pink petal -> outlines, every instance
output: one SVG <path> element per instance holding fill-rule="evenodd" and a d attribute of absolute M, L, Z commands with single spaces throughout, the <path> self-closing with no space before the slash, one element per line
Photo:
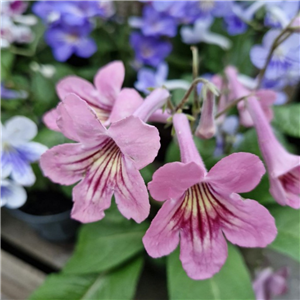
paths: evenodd
<path fill-rule="evenodd" d="M 116 187 L 117 181 L 117 175 L 120 171 L 121 166 L 122 154 L 112 139 L 108 139 L 96 150 L 98 150 L 92 158 L 91 156 L 91 162 L 89 168 L 86 170 L 84 178 L 81 183 L 74 188 L 73 193 L 74 208 L 72 213 L 72 217 L 82 222 L 93 222 L 101 219 L 104 215 L 103 211 L 109 207 L 111 202 L 111 198 Z"/>
<path fill-rule="evenodd" d="M 181 231 L 180 236 L 180 259 L 184 269 L 189 277 L 195 280 L 202 280 L 210 278 L 215 274 L 219 272 L 221 268 L 224 264 L 227 258 L 227 244 L 220 230 L 216 230 L 212 229 L 212 232 L 206 231 L 204 236 L 201 236 L 199 226 L 201 225 L 196 220 L 192 220 L 188 227 Z"/>
<path fill-rule="evenodd" d="M 112 124 L 108 130 L 109 135 L 112 137 L 121 150 L 123 154 L 129 157 L 133 160 L 135 165 L 137 169 L 141 169 L 146 166 L 152 162 L 156 156 L 160 147 L 160 139 L 159 134 L 157 129 L 153 126 L 148 125 L 142 122 L 138 117 L 131 116 L 127 118 Z"/>
<path fill-rule="evenodd" d="M 181 225 L 180 238 L 180 259 L 184 269 L 189 277 L 195 280 L 201 280 L 210 278 L 221 269 L 227 258 L 227 244 L 223 236 L 219 225 L 215 220 L 216 214 L 209 201 L 203 201 L 205 198 L 205 185 L 201 185 L 189 190 L 189 202 L 186 203 L 185 207 L 185 211 Z"/>
<path fill-rule="evenodd" d="M 118 95 L 121 89 L 124 79 L 125 75 L 125 71 L 124 64 L 120 61 L 114 61 L 101 68 L 96 75 L 94 79 L 94 83 L 101 96 L 101 101 L 108 106 L 112 107 L 113 106 Z"/>
<path fill-rule="evenodd" d="M 58 108 L 60 117 L 57 121 L 57 123 L 64 135 L 89 146 L 90 147 L 94 145 L 100 144 L 103 140 L 107 138 L 106 131 L 105 127 L 101 123 L 97 117 L 95 113 L 89 106 L 86 102 L 74 94 L 69 94 L 59 106 Z"/>
<path fill-rule="evenodd" d="M 165 88 L 157 88 L 148 95 L 144 101 L 133 114 L 134 116 L 138 117 L 145 122 L 149 119 L 151 115 L 165 104 L 170 94 Z"/>
<path fill-rule="evenodd" d="M 274 134 L 273 130 L 268 121 L 261 106 L 255 97 L 250 97 L 247 102 L 250 113 L 255 125 L 256 130 L 258 137 L 259 146 L 267 166 L 268 172 L 271 177 L 277 177 L 281 176 L 290 171 L 294 168 L 300 165 L 300 158 L 299 156 L 288 153 L 284 148 L 278 141 Z"/>
<path fill-rule="evenodd" d="M 244 200 L 237 194 L 233 194 L 231 197 L 227 196 L 214 194 L 218 201 L 222 205 L 224 209 L 219 211 L 221 218 L 220 223 L 223 231 L 226 237 L 231 243 L 236 244 L 242 247 L 265 247 L 273 241 L 277 235 L 277 231 L 274 218 L 271 215 L 267 209 L 256 201 L 248 199 Z"/>
<path fill-rule="evenodd" d="M 116 202 L 121 213 L 128 219 L 132 218 L 138 223 L 142 222 L 148 217 L 150 210 L 149 197 L 145 183 L 141 175 L 137 169 L 132 161 L 125 157 L 121 161 L 120 170 L 117 172 L 115 180 L 116 180 L 116 186 L 114 194 Z"/>
<path fill-rule="evenodd" d="M 167 123 L 167 121 L 171 116 L 171 114 L 166 111 L 162 112 L 164 111 L 161 109 L 159 109 L 156 111 L 150 116 L 148 121 L 150 122 L 159 123 Z"/>
<path fill-rule="evenodd" d="M 240 193 L 249 192 L 257 186 L 265 172 L 264 166 L 260 159 L 255 155 L 248 153 L 234 153 L 220 160 L 209 172 L 205 180 L 205 181 L 210 182 L 217 186 L 217 188 L 223 191 Z"/>
<path fill-rule="evenodd" d="M 195 135 L 200 138 L 204 139 L 208 139 L 212 138 L 215 134 L 216 130 L 214 114 L 215 100 L 214 94 L 210 91 L 208 89 L 207 94 L 207 96 L 203 103 L 202 108 L 202 110 L 199 124 L 196 130 Z"/>
<path fill-rule="evenodd" d="M 43 172 L 46 177 L 50 178 L 53 182 L 58 183 L 65 185 L 69 185 L 73 184 L 77 182 L 82 178 L 88 167 L 93 161 L 93 155 L 98 151 L 94 149 L 84 149 L 81 144 L 72 144 L 70 143 L 56 146 L 48 150 L 41 156 L 40 161 L 40 165 Z"/>
<path fill-rule="evenodd" d="M 238 103 L 237 106 L 239 114 L 240 122 L 242 126 L 249 128 L 254 126 L 254 124 L 250 114 L 244 103 L 244 101 L 242 101 Z"/>
<path fill-rule="evenodd" d="M 155 217 L 152 221 L 150 226 L 143 238 L 143 243 L 145 248 L 147 252 L 150 256 L 155 258 L 167 255 L 174 251 L 177 246 L 179 242 L 179 228 L 177 220 L 177 212 L 183 201 L 172 199 L 165 202 Z"/>
<path fill-rule="evenodd" d="M 193 162 L 188 163 L 175 162 L 169 163 L 158 169 L 153 175 L 153 179 L 148 185 L 149 190 L 151 195 L 154 199 L 159 201 L 163 201 L 167 199 L 175 199 L 181 197 L 188 188 L 201 181 L 204 176 L 203 169 Z"/>
<path fill-rule="evenodd" d="M 58 117 L 57 107 L 53 109 L 44 114 L 43 119 L 44 124 L 50 129 L 56 131 L 60 132 L 60 130 L 58 126 L 57 125 L 56 121 Z"/>
<path fill-rule="evenodd" d="M 75 94 L 90 104 L 97 106 L 101 105 L 100 104 L 99 99 L 99 94 L 91 83 L 79 77 L 75 76 L 69 76 L 59 81 L 56 87 L 57 93 L 60 99 L 63 101 L 67 95 L 71 93 Z"/>
<path fill-rule="evenodd" d="M 283 206 L 287 205 L 287 203 L 286 194 L 282 184 L 278 178 L 273 178 L 270 176 L 269 175 L 270 187 L 270 192 L 271 194 L 277 202 L 278 203 Z"/>
<path fill-rule="evenodd" d="M 61 102 L 57 107 L 57 113 L 58 117 L 56 121 L 58 127 L 61 132 L 68 138 L 75 141 L 79 142 L 80 138 L 78 137 L 72 117 L 65 108 Z"/>
<path fill-rule="evenodd" d="M 73 197 L 74 205 L 71 214 L 72 218 L 84 223 L 96 222 L 104 218 L 105 215 L 104 210 L 110 207 L 113 190 L 111 189 L 105 189 L 101 195 L 101 199 L 98 201 L 91 201 L 86 197 L 88 186 L 86 180 L 84 180 L 73 188 Z"/>
<path fill-rule="evenodd" d="M 114 106 L 113 107 L 109 120 L 111 122 L 116 122 L 129 116 L 132 115 L 135 110 L 143 103 L 143 99 L 136 90 L 127 88 L 123 88 L 125 89 L 122 89 L 117 98 Z"/>

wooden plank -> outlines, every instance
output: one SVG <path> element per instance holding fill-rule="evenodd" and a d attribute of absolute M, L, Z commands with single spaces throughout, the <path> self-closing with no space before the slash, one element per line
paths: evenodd
<path fill-rule="evenodd" d="M 7 212 L 6 213 L 3 209 L 2 214 L 2 221 L 1 219 L 2 229 L 1 236 L 3 240 L 9 243 L 20 250 L 29 255 L 53 268 L 58 270 L 62 268 L 71 255 L 73 251 L 74 247 L 74 243 L 52 243 L 45 240 L 38 236 L 38 235 L 35 231 L 22 221 L 19 220 L 12 216 Z"/>
<path fill-rule="evenodd" d="M 46 275 L 42 272 L 29 265 L 15 257 L 6 252 L 1 249 L 1 266 L 2 264 L 1 273 L 1 283 L 2 287 L 1 294 L 1 299 L 27 299 L 30 294 L 39 286 L 43 283 Z"/>

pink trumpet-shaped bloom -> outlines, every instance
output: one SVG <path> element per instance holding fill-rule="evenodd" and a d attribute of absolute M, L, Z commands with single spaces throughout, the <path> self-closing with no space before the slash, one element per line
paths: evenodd
<path fill-rule="evenodd" d="M 299 156 L 288 153 L 278 141 L 275 136 L 269 123 L 257 99 L 253 98 L 248 99 L 248 107 L 255 126 L 258 137 L 259 146 L 267 167 L 270 183 L 270 192 L 276 201 L 281 205 L 287 205 L 299 210 L 300 206 L 300 158 Z"/>
<path fill-rule="evenodd" d="M 188 121 L 184 114 L 176 114 L 173 120 L 181 154 L 181 162 L 168 163 L 156 171 L 148 187 L 153 198 L 159 201 L 166 201 L 152 222 L 143 239 L 144 246 L 149 255 L 155 258 L 170 254 L 175 249 L 180 241 L 180 259 L 185 270 L 191 279 L 200 280 L 210 278 L 221 269 L 227 258 L 227 244 L 223 234 L 234 244 L 244 247 L 264 247 L 273 241 L 277 233 L 274 219 L 265 207 L 253 200 L 248 199 L 244 200 L 237 194 L 250 191 L 258 184 L 265 171 L 263 164 L 257 156 L 249 153 L 236 153 L 221 159 L 208 173 L 205 167 L 193 141 Z"/>
<path fill-rule="evenodd" d="M 78 142 L 78 143 L 58 145 L 47 151 L 41 158 L 40 163 L 45 176 L 49 177 L 52 181 L 64 185 L 70 185 L 80 181 L 73 189 L 73 197 L 74 205 L 71 217 L 84 223 L 97 221 L 104 217 L 104 211 L 110 207 L 112 195 L 114 195 L 119 210 L 127 219 L 131 218 L 140 223 L 148 216 L 150 207 L 147 190 L 143 179 L 138 170 L 142 169 L 154 160 L 160 147 L 160 140 L 158 131 L 155 127 L 145 124 L 146 118 L 140 119 L 150 114 L 164 104 L 169 94 L 165 89 L 157 89 L 150 94 L 139 108 L 133 115 L 119 121 L 112 123 L 108 129 L 103 126 L 96 113 L 87 103 L 74 94 L 68 94 L 58 107 L 59 117 L 57 124 L 61 131 L 65 136 Z"/>
<path fill-rule="evenodd" d="M 285 294 L 287 291 L 287 278 L 289 274 L 287 267 L 284 267 L 275 272 L 270 268 L 266 268 L 260 271 L 257 275 L 253 283 L 253 288 L 256 296 L 256 300 L 271 300 L 275 296 L 279 296 Z"/>
<path fill-rule="evenodd" d="M 124 64 L 120 61 L 115 61 L 106 65 L 100 69 L 95 76 L 94 81 L 94 86 L 89 82 L 77 76 L 69 76 L 61 80 L 56 87 L 57 93 L 61 101 L 69 94 L 72 93 L 77 95 L 89 105 L 94 111 L 100 121 L 104 122 L 108 120 L 113 109 L 114 105 L 118 98 L 126 102 L 126 110 L 123 111 L 123 117 L 127 117 L 140 105 L 143 100 L 137 92 L 133 89 L 123 89 L 121 90 L 125 74 Z M 43 120 L 47 127 L 53 130 L 60 131 L 60 129 L 57 125 L 56 121 L 59 117 L 59 112 L 56 107 L 45 114 Z"/>
<path fill-rule="evenodd" d="M 207 90 L 206 98 L 204 100 L 202 106 L 201 115 L 200 120 L 195 133 L 196 136 L 203 139 L 208 139 L 212 138 L 215 134 L 216 133 L 215 118 L 214 112 L 215 106 L 215 97 L 213 93 L 209 90 Z"/>
<path fill-rule="evenodd" d="M 229 98 L 232 100 L 238 99 L 251 94 L 253 92 L 246 88 L 239 82 L 237 77 L 238 73 L 236 69 L 231 66 L 229 66 L 224 70 L 228 80 L 228 88 L 230 92 Z M 273 117 L 273 112 L 271 107 L 275 101 L 277 96 L 275 92 L 270 90 L 259 90 L 255 92 L 255 96 L 260 99 L 260 104 L 268 120 L 271 121 Z M 236 105 L 239 111 L 240 121 L 243 126 L 248 127 L 253 127 L 253 121 L 245 105 L 245 101 L 241 101 Z"/>

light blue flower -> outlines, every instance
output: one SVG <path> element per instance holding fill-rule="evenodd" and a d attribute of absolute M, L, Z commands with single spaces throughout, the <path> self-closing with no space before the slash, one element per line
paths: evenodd
<path fill-rule="evenodd" d="M 275 50 L 270 61 L 266 71 L 265 76 L 268 79 L 277 79 L 283 76 L 286 76 L 287 72 L 290 72 L 291 76 L 294 77 L 299 78 L 299 67 L 300 59 L 299 55 L 300 41 L 299 34 L 293 34 L 279 45 Z M 276 29 L 270 29 L 265 35 L 262 42 L 262 45 L 254 45 L 250 52 L 250 57 L 252 62 L 258 69 L 262 69 L 264 66 L 273 43 L 281 31 Z"/>
<path fill-rule="evenodd" d="M 40 157 L 47 149 L 47 147 L 39 143 L 29 141 L 37 135 L 37 127 L 35 123 L 26 117 L 20 116 L 15 116 L 6 122 L 2 128 L 1 160 L 1 169 L 2 177 L 5 178 L 9 176 L 18 184 L 26 186 L 31 186 L 35 181 L 35 176 L 30 165 L 33 162 L 37 161 Z"/>
<path fill-rule="evenodd" d="M 143 68 L 139 70 L 137 76 L 138 80 L 134 85 L 136 89 L 143 92 L 147 94 L 149 94 L 149 92 L 148 88 L 153 88 L 160 87 L 163 85 L 167 78 L 168 74 L 168 65 L 165 63 L 161 63 L 158 67 L 156 71 L 153 70 L 148 68 Z"/>
<path fill-rule="evenodd" d="M 15 209 L 20 207 L 26 202 L 27 196 L 25 189 L 21 186 L 11 180 L 7 179 L 1 179 L 1 192 L 0 203 L 1 207 L 5 206 L 11 209 Z"/>
<path fill-rule="evenodd" d="M 183 26 L 180 31 L 181 35 L 182 41 L 187 44 L 195 44 L 201 42 L 203 42 L 209 44 L 214 44 L 219 46 L 224 49 L 228 49 L 232 46 L 230 40 L 223 36 L 212 32 L 209 29 L 213 21 L 213 18 L 207 18 L 205 19 L 199 19 L 194 23 L 194 27 L 192 28 L 188 26 Z"/>

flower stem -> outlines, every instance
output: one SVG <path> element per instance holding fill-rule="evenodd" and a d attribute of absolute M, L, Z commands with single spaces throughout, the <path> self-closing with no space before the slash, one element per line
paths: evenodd
<path fill-rule="evenodd" d="M 253 96 L 253 94 L 249 94 L 249 95 L 241 97 L 237 99 L 236 99 L 233 101 L 226 107 L 220 112 L 215 115 L 215 119 L 219 118 L 221 115 L 225 113 L 229 110 L 237 105 L 240 101 L 244 100 L 249 97 L 252 96 Z"/>
<path fill-rule="evenodd" d="M 201 83 L 208 84 L 209 82 L 209 81 L 203 78 L 199 78 L 201 77 L 194 79 L 191 85 L 187 91 L 186 92 L 183 98 L 180 103 L 176 106 L 175 110 L 176 112 L 181 109 L 182 109 L 185 103 L 187 102 L 190 95 L 198 83 L 203 82 Z"/>

